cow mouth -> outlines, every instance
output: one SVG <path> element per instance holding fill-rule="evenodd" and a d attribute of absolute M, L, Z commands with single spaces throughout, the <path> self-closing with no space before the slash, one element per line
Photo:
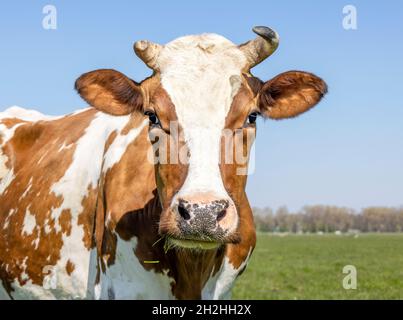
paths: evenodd
<path fill-rule="evenodd" d="M 201 240 L 191 239 L 176 238 L 172 237 L 167 237 L 165 243 L 167 251 L 168 250 L 172 248 L 180 248 L 198 250 L 210 250 L 215 249 L 219 247 L 224 244 L 222 242 L 212 241 Z"/>

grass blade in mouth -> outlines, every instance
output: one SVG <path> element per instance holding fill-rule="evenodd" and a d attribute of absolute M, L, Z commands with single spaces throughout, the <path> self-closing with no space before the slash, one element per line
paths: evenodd
<path fill-rule="evenodd" d="M 164 249 L 168 249 L 165 252 L 174 247 L 193 249 L 209 250 L 214 249 L 220 246 L 221 244 L 222 243 L 211 241 L 202 241 L 198 240 L 182 239 L 178 239 L 170 237 L 168 237 L 164 246 Z"/>

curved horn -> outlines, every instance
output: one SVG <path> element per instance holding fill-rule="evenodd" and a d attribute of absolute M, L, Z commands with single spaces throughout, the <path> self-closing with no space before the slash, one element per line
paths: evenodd
<path fill-rule="evenodd" d="M 158 70 L 157 59 L 161 50 L 162 50 L 163 46 L 160 45 L 146 40 L 142 40 L 134 43 L 134 50 L 137 56 L 149 67 L 154 70 Z"/>
<path fill-rule="evenodd" d="M 279 37 L 277 33 L 273 30 L 267 27 L 263 26 L 257 26 L 252 29 L 258 36 L 257 38 L 239 46 L 239 48 L 245 55 L 248 61 L 246 67 L 248 70 L 255 66 L 271 55 L 277 48 L 279 44 Z"/>

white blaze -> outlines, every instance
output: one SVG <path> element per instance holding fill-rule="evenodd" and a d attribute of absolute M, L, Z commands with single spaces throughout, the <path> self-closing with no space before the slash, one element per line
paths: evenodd
<path fill-rule="evenodd" d="M 178 120 L 184 131 L 184 137 L 190 152 L 189 167 L 188 175 L 178 195 L 190 194 L 200 192 L 209 192 L 225 198 L 229 197 L 224 187 L 219 168 L 220 146 L 221 133 L 234 96 L 239 87 L 234 87 L 230 79 L 234 76 L 240 76 L 242 68 L 246 63 L 244 55 L 233 43 L 219 35 L 211 34 L 200 35 L 178 38 L 164 47 L 158 59 L 158 64 L 161 71 L 161 81 L 162 85 L 169 95 L 175 107 Z"/>

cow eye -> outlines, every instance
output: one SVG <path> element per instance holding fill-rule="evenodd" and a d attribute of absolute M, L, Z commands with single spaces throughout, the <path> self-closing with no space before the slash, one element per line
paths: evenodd
<path fill-rule="evenodd" d="M 257 112 L 251 112 L 253 113 L 249 114 L 247 121 L 248 124 L 254 124 L 256 121 L 258 114 Z"/>
<path fill-rule="evenodd" d="M 150 111 L 145 111 L 144 114 L 149 117 L 150 124 L 153 126 L 159 126 L 160 124 L 160 122 L 157 116 L 154 112 Z"/>

